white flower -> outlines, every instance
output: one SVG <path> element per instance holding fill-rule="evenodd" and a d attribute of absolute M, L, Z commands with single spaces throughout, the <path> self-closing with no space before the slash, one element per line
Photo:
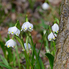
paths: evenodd
<path fill-rule="evenodd" d="M 42 6 L 43 9 L 45 10 L 49 9 L 50 6 L 46 3 L 43 3 Z"/>
<path fill-rule="evenodd" d="M 20 32 L 20 31 L 15 25 L 14 27 L 10 27 L 8 30 L 8 34 L 12 34 L 13 35 L 14 34 L 18 36 L 19 36 Z"/>
<path fill-rule="evenodd" d="M 28 42 L 28 49 L 32 50 L 31 49 L 31 46 Z M 24 45 L 24 46 L 27 51 L 27 46 L 25 42 Z"/>
<path fill-rule="evenodd" d="M 58 33 L 59 29 L 59 28 L 58 24 L 54 24 L 52 27 L 52 31 Z"/>
<path fill-rule="evenodd" d="M 28 29 L 28 24 L 30 23 L 26 22 L 22 25 L 21 31 L 24 30 L 22 31 L 27 31 Z"/>
<path fill-rule="evenodd" d="M 12 39 L 8 40 L 5 44 L 5 46 L 9 47 L 7 48 L 11 47 L 15 47 L 16 46 L 16 42 Z"/>
<path fill-rule="evenodd" d="M 18 37 L 20 33 L 20 30 L 18 28 L 17 31 L 15 33 Z"/>
<path fill-rule="evenodd" d="M 55 37 L 57 37 L 57 35 L 52 33 L 52 31 L 48 36 L 48 40 L 51 41 L 51 40 L 55 40 Z"/>
<path fill-rule="evenodd" d="M 46 34 L 46 30 L 43 31 L 44 35 Z"/>
<path fill-rule="evenodd" d="M 33 24 L 32 24 L 29 22 L 25 22 L 22 26 L 21 32 L 23 29 L 24 33 L 26 31 L 30 31 L 30 33 L 33 29 Z"/>
<path fill-rule="evenodd" d="M 33 29 L 33 24 L 29 23 L 28 27 L 28 31 L 30 31 L 30 33 Z"/>

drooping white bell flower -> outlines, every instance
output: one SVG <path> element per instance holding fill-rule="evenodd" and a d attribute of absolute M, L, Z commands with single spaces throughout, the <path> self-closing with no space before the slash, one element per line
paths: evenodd
<path fill-rule="evenodd" d="M 48 40 L 51 41 L 51 40 L 55 40 L 55 37 L 57 37 L 57 35 L 51 32 L 48 36 Z"/>
<path fill-rule="evenodd" d="M 28 30 L 28 24 L 30 23 L 26 22 L 22 25 L 21 32 L 23 29 L 24 32 Z"/>
<path fill-rule="evenodd" d="M 30 33 L 33 29 L 33 24 L 29 23 L 28 27 L 28 31 L 30 31 Z"/>
<path fill-rule="evenodd" d="M 11 47 L 15 47 L 16 46 L 16 42 L 12 39 L 8 40 L 5 44 L 5 46 L 9 47 L 7 48 Z"/>
<path fill-rule="evenodd" d="M 58 24 L 54 24 L 52 27 L 52 31 L 58 33 L 59 29 L 59 28 Z"/>
<path fill-rule="evenodd" d="M 20 31 L 15 25 L 14 27 L 10 27 L 8 30 L 8 34 L 10 34 L 14 35 L 14 34 L 18 36 L 19 36 L 20 32 Z"/>
<path fill-rule="evenodd" d="M 28 50 L 31 50 L 31 46 L 28 42 Z M 24 45 L 24 46 L 27 51 L 27 46 L 25 42 Z"/>
<path fill-rule="evenodd" d="M 47 3 L 43 3 L 42 6 L 43 9 L 46 10 L 50 8 L 50 7 Z"/>
<path fill-rule="evenodd" d="M 17 31 L 15 33 L 18 37 L 20 33 L 20 30 L 18 28 Z"/>
<path fill-rule="evenodd" d="M 30 33 L 33 29 L 33 24 L 32 24 L 29 22 L 25 22 L 22 26 L 21 32 L 23 29 L 24 33 L 26 31 L 30 31 Z"/>

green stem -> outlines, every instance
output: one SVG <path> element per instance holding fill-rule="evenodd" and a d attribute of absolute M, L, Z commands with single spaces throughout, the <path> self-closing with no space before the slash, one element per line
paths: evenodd
<path fill-rule="evenodd" d="M 23 44 L 21 44 L 23 51 L 25 51 L 24 42 L 23 41 L 22 32 L 21 35 L 21 43 Z"/>
<path fill-rule="evenodd" d="M 16 27 L 19 22 L 17 19 L 17 23 L 15 25 Z"/>
<path fill-rule="evenodd" d="M 24 21 L 28 22 L 28 16 L 26 14 L 26 20 Z"/>
<path fill-rule="evenodd" d="M 46 50 L 47 53 L 50 53 L 48 45 L 48 41 L 46 37 L 47 35 L 48 34 L 44 35 L 43 34 L 44 43 Z"/>
<path fill-rule="evenodd" d="M 55 43 L 53 40 L 54 52 L 54 56 L 56 51 Z"/>
<path fill-rule="evenodd" d="M 37 63 L 38 65 L 38 69 L 40 69 L 40 67 L 38 55 L 35 49 L 35 48 L 32 38 L 30 32 L 29 35 L 32 45 L 34 54 L 35 54 Z M 34 59 L 33 58 L 33 60 L 34 60 Z"/>
<path fill-rule="evenodd" d="M 45 0 L 46 4 L 48 1 L 49 0 Z"/>
<path fill-rule="evenodd" d="M 14 36 L 12 36 L 12 39 L 14 39 Z"/>
<path fill-rule="evenodd" d="M 26 43 L 27 51 L 29 54 L 28 43 L 29 36 L 26 34 L 27 35 L 26 39 Z"/>
<path fill-rule="evenodd" d="M 14 25 L 17 26 L 17 23 Z"/>
<path fill-rule="evenodd" d="M 33 69 L 32 65 L 31 64 L 29 58 L 29 56 L 26 51 L 27 50 L 24 50 L 25 57 L 26 61 L 27 69 L 29 69 L 30 65 L 31 67 L 31 69 Z M 22 34 L 21 35 L 21 40 L 23 44 L 22 45 L 23 50 L 24 49 L 26 48 L 24 48 L 24 44 Z M 27 48 L 28 46 L 28 34 L 27 36 Z"/>
<path fill-rule="evenodd" d="M 21 34 L 21 43 L 20 43 L 24 52 L 26 61 L 27 69 L 29 69 L 28 59 L 27 54 L 25 49 L 23 40 L 22 33 Z"/>
<path fill-rule="evenodd" d="M 16 62 L 15 51 L 13 51 L 13 66 L 16 67 Z"/>
<path fill-rule="evenodd" d="M 20 64 L 19 56 L 18 51 L 17 45 L 16 44 L 15 48 L 17 55 L 18 63 L 19 69 L 21 69 Z"/>
<path fill-rule="evenodd" d="M 50 53 L 48 45 L 48 42 L 46 38 L 46 45 L 45 43 L 46 48 L 46 52 L 49 53 Z"/>

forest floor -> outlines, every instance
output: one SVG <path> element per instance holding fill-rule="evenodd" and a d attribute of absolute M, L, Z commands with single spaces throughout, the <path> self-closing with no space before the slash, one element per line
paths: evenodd
<path fill-rule="evenodd" d="M 45 24 L 52 26 L 55 19 L 55 17 L 59 19 L 60 19 L 60 12 L 61 14 L 60 10 L 61 0 L 49 0 L 48 2 L 50 6 L 51 7 L 47 10 L 43 10 L 41 6 L 42 4 L 42 2 L 43 4 L 45 0 L 34 0 L 36 1 L 32 0 L 34 1 L 33 5 L 31 3 L 31 6 L 27 0 L 9 0 L 11 1 L 7 0 L 4 0 L 0 1 L 0 9 L 1 7 L 0 12 L 0 33 L 1 37 L 5 44 L 5 38 L 6 38 L 8 33 L 6 32 L 8 32 L 8 28 L 15 25 L 16 21 L 19 20 L 21 27 L 22 25 L 25 21 L 25 17 L 27 13 L 30 22 L 34 25 L 34 30 L 30 33 L 32 34 L 33 42 L 36 43 L 36 48 L 39 49 L 41 45 L 41 43 L 39 42 L 42 38 L 43 28 L 42 27 L 38 27 L 38 25 L 42 23 L 41 19 L 43 19 Z M 49 62 L 45 55 L 45 51 L 46 53 L 45 48 L 43 43 L 41 50 L 40 57 L 41 57 L 44 64 L 46 68 L 47 69 L 48 69 L 49 65 Z M 4 55 L 3 54 L 2 49 L 0 47 L 0 54 Z M 21 53 L 21 48 L 18 49 L 19 53 Z M 27 38 L 23 38 L 24 42 L 26 39 Z M 33 6 L 33 8 L 31 7 Z"/>

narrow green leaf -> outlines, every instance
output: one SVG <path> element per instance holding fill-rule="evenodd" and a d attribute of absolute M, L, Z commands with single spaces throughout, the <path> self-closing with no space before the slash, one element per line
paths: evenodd
<path fill-rule="evenodd" d="M 17 27 L 20 31 L 21 29 L 20 24 L 18 20 L 17 21 Z"/>
<path fill-rule="evenodd" d="M 39 63 L 37 51 L 36 52 L 35 46 L 32 39 L 31 35 L 29 36 L 32 44 L 33 50 L 34 53 L 36 57 L 36 61 L 37 63 L 35 64 L 38 64 L 38 69 L 40 69 L 40 64 Z"/>
<path fill-rule="evenodd" d="M 55 23 L 57 22 L 59 25 L 59 19 L 55 18 L 54 24 Z"/>
<path fill-rule="evenodd" d="M 7 60 L 9 60 L 9 62 L 12 62 L 13 61 L 12 57 L 13 59 L 12 52 L 12 48 L 11 47 L 9 48 L 6 47 L 7 53 L 8 51 Z M 10 57 L 11 57 L 11 58 L 10 59 Z"/>
<path fill-rule="evenodd" d="M 5 67 L 9 69 L 12 69 L 9 65 L 8 61 L 3 57 L 0 55 L 1 60 L 2 58 L 2 64 L 0 61 L 0 66 Z M 3 65 L 3 63 L 4 63 L 4 64 Z"/>
<path fill-rule="evenodd" d="M 16 62 L 15 51 L 13 51 L 13 66 L 15 67 L 16 66 Z"/>
<path fill-rule="evenodd" d="M 49 60 L 49 61 L 51 68 L 52 69 L 53 69 L 54 57 L 54 56 L 49 53 L 44 54 L 46 55 Z"/>
<path fill-rule="evenodd" d="M 9 66 L 9 65 L 6 59 L 0 55 L 0 57 L 5 65 L 8 66 Z"/>
<path fill-rule="evenodd" d="M 3 67 L 7 68 L 8 69 L 12 69 L 12 67 L 10 67 L 1 63 L 0 62 L 0 66 Z"/>
<path fill-rule="evenodd" d="M 15 37 L 21 45 L 24 50 L 24 48 L 23 44 L 21 40 L 21 39 L 17 36 L 15 36 Z"/>
<path fill-rule="evenodd" d="M 18 63 L 19 69 L 20 69 L 20 61 L 18 51 L 18 49 L 16 45 L 15 48 L 17 56 Z"/>
<path fill-rule="evenodd" d="M 44 66 L 44 65 L 40 57 L 39 57 L 40 69 L 45 69 Z"/>
<path fill-rule="evenodd" d="M 42 40 L 40 48 L 38 52 L 38 57 L 40 53 L 40 52 L 43 42 Z"/>
<path fill-rule="evenodd" d="M 6 53 L 5 46 L 3 42 L 4 41 L 0 41 L 0 45 L 4 54 L 5 58 L 6 57 Z"/>

